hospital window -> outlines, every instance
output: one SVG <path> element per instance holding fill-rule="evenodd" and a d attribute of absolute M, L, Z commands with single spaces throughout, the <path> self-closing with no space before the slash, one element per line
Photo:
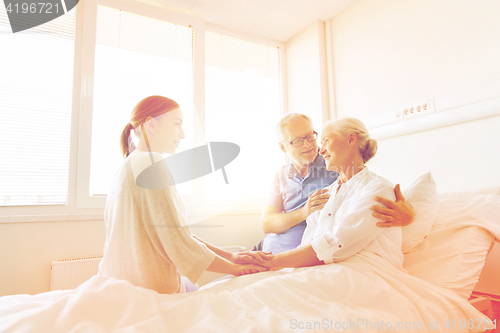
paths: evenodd
<path fill-rule="evenodd" d="M 0 112 L 0 206 L 67 204 L 68 188 L 73 75 L 75 10 L 67 14 L 37 27 L 15 33 L 12 32 L 5 8 L 2 3 L 0 7 Z"/>
<path fill-rule="evenodd" d="M 224 168 L 229 185 L 219 169 L 199 179 L 177 185 L 180 193 L 185 197 L 191 212 L 196 211 L 201 214 L 199 207 L 208 207 L 212 201 L 262 200 L 266 196 L 273 170 L 281 163 L 281 154 L 275 149 L 275 126 L 281 114 L 281 92 L 280 51 L 278 47 L 260 44 L 209 31 L 196 36 L 204 39 L 203 68 L 194 66 L 195 52 L 195 28 L 187 25 L 175 24 L 129 13 L 121 10 L 98 6 L 94 77 L 93 100 L 90 196 L 105 196 L 114 172 L 121 162 L 122 157 L 117 147 L 119 137 L 134 105 L 145 96 L 157 94 L 172 98 L 180 104 L 184 114 L 185 137 L 176 153 L 215 141 L 235 142 L 240 148 L 240 155 Z M 195 80 L 203 80 L 204 89 L 201 93 L 194 89 Z"/>
<path fill-rule="evenodd" d="M 66 205 L 73 209 L 102 208 L 114 174 L 123 160 L 119 145 L 120 135 L 136 103 L 144 97 L 157 94 L 177 100 L 183 110 L 185 137 L 177 153 L 215 140 L 236 143 L 240 148 L 240 155 L 225 167 L 228 185 L 220 169 L 202 178 L 178 185 L 179 192 L 190 201 L 188 205 L 211 207 L 213 201 L 248 201 L 263 200 L 266 196 L 274 169 L 280 165 L 282 156 L 276 147 L 274 129 L 282 113 L 281 50 L 276 46 L 247 40 L 243 37 L 221 33 L 220 27 L 213 28 L 198 21 L 192 25 L 181 20 L 172 22 L 140 2 L 124 7 L 120 2 L 109 0 L 104 7 L 97 1 L 81 3 L 77 9 L 85 12 L 72 11 L 50 22 L 20 33 L 6 33 L 1 35 L 2 51 L 0 65 L 0 136 L 3 142 L 0 157 L 0 206 L 19 205 Z M 7 16 L 4 10 L 0 15 L 0 29 L 10 32 Z M 78 119 L 70 119 L 73 113 Z"/>
<path fill-rule="evenodd" d="M 184 128 L 186 136 L 182 146 L 191 147 L 192 129 L 193 95 L 193 29 L 188 26 L 182 26 L 129 13 L 121 10 L 98 6 L 97 19 L 93 96 L 91 160 L 89 196 L 103 196 L 107 194 L 113 175 L 123 160 L 119 144 L 119 139 L 125 125 L 129 122 L 132 109 L 143 98 L 152 95 L 168 96 L 178 102 L 184 112 Z M 190 193 L 190 188 L 185 186 L 181 188 L 185 193 Z"/>
<path fill-rule="evenodd" d="M 281 156 L 276 143 L 275 127 L 280 117 L 281 106 L 280 89 L 281 85 L 280 66 L 280 53 L 278 48 L 234 38 L 226 35 L 207 31 L 205 35 L 205 111 L 206 135 L 209 141 L 229 141 L 240 145 L 240 154 L 236 159 L 225 167 L 229 185 L 224 184 L 223 176 L 217 171 L 207 176 L 206 196 L 214 200 L 230 200 L 234 198 L 241 200 L 250 200 L 261 199 L 263 194 L 267 194 L 274 169 L 281 163 Z"/>

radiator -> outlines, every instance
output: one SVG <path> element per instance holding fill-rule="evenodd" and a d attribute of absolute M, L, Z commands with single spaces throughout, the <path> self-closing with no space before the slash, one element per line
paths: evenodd
<path fill-rule="evenodd" d="M 52 261 L 51 268 L 51 286 L 50 290 L 61 290 L 74 289 L 93 276 L 97 274 L 99 264 L 103 256 L 92 257 L 58 260 Z M 247 250 L 244 246 L 227 246 L 221 248 L 230 252 L 238 252 Z"/>
<path fill-rule="evenodd" d="M 89 257 L 85 258 L 78 258 L 52 261 L 51 267 L 51 286 L 50 290 L 60 290 L 73 289 L 77 287 L 82 283 L 86 281 L 91 277 L 97 274 L 99 264 L 102 258 L 103 257 Z"/>

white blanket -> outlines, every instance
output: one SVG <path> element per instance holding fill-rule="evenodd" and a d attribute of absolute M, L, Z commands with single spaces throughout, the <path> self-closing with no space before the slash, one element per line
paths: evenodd
<path fill-rule="evenodd" d="M 95 276 L 75 290 L 48 292 L 32 296 L 28 295 L 5 296 L 0 298 L 0 332 L 241 332 L 287 332 L 291 331 L 362 332 L 469 332 L 479 332 L 487 328 L 487 318 L 454 293 L 435 286 L 394 268 L 383 259 L 369 252 L 364 251 L 342 262 L 316 267 L 296 269 L 291 273 L 281 272 L 267 272 L 235 278 L 206 290 L 186 294 L 164 295 L 132 285 L 128 282 L 100 276 Z"/>

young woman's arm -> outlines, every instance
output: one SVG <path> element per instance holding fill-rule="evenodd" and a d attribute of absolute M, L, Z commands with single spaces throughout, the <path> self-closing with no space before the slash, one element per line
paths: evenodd
<path fill-rule="evenodd" d="M 259 251 L 247 251 L 236 253 L 229 252 L 212 245 L 208 243 L 193 235 L 193 238 L 204 244 L 212 251 L 219 256 L 231 262 L 239 264 L 253 264 L 267 266 L 267 261 L 274 257 L 271 254 Z"/>
<path fill-rule="evenodd" d="M 303 267 L 321 265 L 325 263 L 317 258 L 316 253 L 311 245 L 300 246 L 298 248 L 273 255 L 265 254 L 262 256 L 255 252 L 256 256 L 251 258 L 255 258 L 256 265 L 240 264 L 236 264 L 235 255 L 246 255 L 250 256 L 251 251 L 239 254 L 235 254 L 216 247 L 194 236 L 193 237 L 203 243 L 217 255 L 212 263 L 207 270 L 214 272 L 225 273 L 235 275 L 239 275 L 259 272 L 271 269 L 276 270 L 287 267 Z"/>
<path fill-rule="evenodd" d="M 209 271 L 219 273 L 230 274 L 236 276 L 247 274 L 256 273 L 270 270 L 266 267 L 250 264 L 237 264 L 227 260 L 217 255 L 216 255 L 211 265 L 206 269 Z"/>
<path fill-rule="evenodd" d="M 192 235 L 195 239 L 204 244 L 212 251 L 219 256 L 225 259 L 230 261 L 232 253 L 219 248 L 208 243 L 199 238 L 194 235 Z"/>

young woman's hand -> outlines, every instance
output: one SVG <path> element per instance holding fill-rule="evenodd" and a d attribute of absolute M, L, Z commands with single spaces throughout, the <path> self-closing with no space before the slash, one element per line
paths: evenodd
<path fill-rule="evenodd" d="M 230 261 L 237 264 L 252 264 L 266 267 L 270 267 L 270 261 L 274 256 L 271 252 L 253 251 L 243 251 L 245 252 L 233 253 L 231 256 Z"/>

